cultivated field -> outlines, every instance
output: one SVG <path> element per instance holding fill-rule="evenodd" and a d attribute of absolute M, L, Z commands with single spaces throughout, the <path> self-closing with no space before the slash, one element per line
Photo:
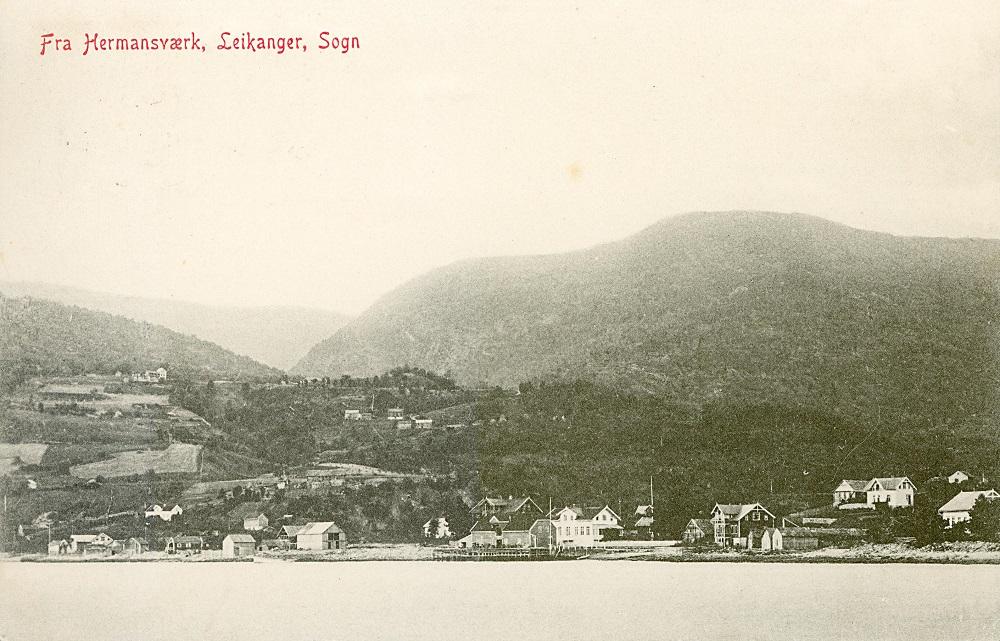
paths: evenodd
<path fill-rule="evenodd" d="M 45 454 L 48 448 L 48 444 L 26 443 L 19 443 L 15 444 L 7 443 L 0 443 L 0 459 L 19 459 L 26 465 L 40 465 Z"/>
<path fill-rule="evenodd" d="M 136 451 L 120 452 L 110 460 L 73 466 L 70 470 L 71 474 L 79 478 L 94 478 L 98 476 L 109 478 L 139 475 L 151 470 L 157 473 L 197 473 L 200 468 L 202 446 L 196 445 L 174 443 L 164 450 Z"/>

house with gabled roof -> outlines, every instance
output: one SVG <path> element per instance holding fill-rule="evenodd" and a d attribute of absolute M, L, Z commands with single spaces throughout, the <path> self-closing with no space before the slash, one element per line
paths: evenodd
<path fill-rule="evenodd" d="M 180 506 L 175 504 L 172 508 L 167 509 L 157 504 L 145 507 L 144 512 L 145 518 L 159 518 L 163 521 L 167 522 L 171 521 L 173 517 L 181 515 L 184 511 Z"/>
<path fill-rule="evenodd" d="M 773 528 L 776 524 L 776 517 L 759 503 L 743 504 L 717 504 L 713 508 L 711 514 L 711 520 L 713 527 L 713 536 L 716 544 L 725 547 L 747 548 L 752 542 L 755 532 L 759 538 L 759 532 L 767 528 Z"/>
<path fill-rule="evenodd" d="M 892 508 L 905 507 L 912 507 L 915 491 L 915 485 L 906 477 L 877 477 L 870 480 L 865 488 L 868 503 L 872 505 L 885 504 Z"/>
<path fill-rule="evenodd" d="M 507 521 L 515 514 L 522 512 L 527 512 L 541 515 L 545 512 L 529 497 L 516 497 L 510 496 L 506 498 L 500 497 L 487 497 L 481 500 L 470 509 L 470 513 L 480 518 L 484 517 L 495 516 L 502 521 Z"/>
<path fill-rule="evenodd" d="M 227 534 L 222 543 L 222 556 L 225 558 L 236 558 L 253 557 L 256 547 L 256 542 L 252 535 L 243 533 Z"/>
<path fill-rule="evenodd" d="M 148 542 L 145 538 L 136 537 L 132 537 L 125 542 L 124 549 L 125 553 L 133 555 L 143 554 L 150 550 L 150 546 Z"/>
<path fill-rule="evenodd" d="M 97 538 L 97 535 L 89 534 L 75 534 L 70 536 L 69 545 L 69 551 L 72 553 L 77 553 L 81 554 L 85 551 L 87 546 Z"/>
<path fill-rule="evenodd" d="M 959 484 L 969 480 L 970 476 L 965 472 L 961 470 L 957 470 L 948 477 L 948 482 L 951 484 Z"/>
<path fill-rule="evenodd" d="M 618 514 L 612 510 L 606 503 L 603 507 L 594 507 L 584 508 L 584 516 L 590 520 L 594 528 L 595 540 L 600 541 L 611 539 L 611 538 L 618 539 L 623 529 L 620 523 L 621 520 Z"/>
<path fill-rule="evenodd" d="M 433 517 L 423 524 L 423 533 L 425 538 L 450 538 L 452 534 L 450 530 L 449 524 L 446 517 Z"/>
<path fill-rule="evenodd" d="M 243 529 L 246 531 L 260 531 L 268 527 L 269 521 L 265 514 L 261 513 L 255 516 L 248 516 L 243 518 Z"/>
<path fill-rule="evenodd" d="M 168 538 L 165 545 L 164 551 L 169 554 L 179 553 L 183 552 L 193 554 L 201 553 L 204 548 L 204 541 L 201 536 L 182 535 Z"/>
<path fill-rule="evenodd" d="M 946 520 L 949 528 L 961 523 L 971 521 L 971 513 L 977 501 L 981 498 L 992 501 L 1000 498 L 1000 494 L 992 489 L 979 491 L 964 491 L 960 492 L 941 507 L 938 512 L 942 519 Z"/>
<path fill-rule="evenodd" d="M 596 540 L 596 533 L 592 521 L 588 516 L 588 510 L 575 506 L 568 506 L 560 509 L 554 509 L 548 516 L 555 527 L 556 545 L 560 547 L 593 547 Z"/>
<path fill-rule="evenodd" d="M 714 528 L 710 519 L 699 519 L 695 518 L 689 520 L 682 534 L 682 541 L 688 544 L 693 544 L 705 539 L 705 537 L 714 537 Z"/>
<path fill-rule="evenodd" d="M 866 499 L 866 488 L 869 482 L 868 480 L 843 479 L 833 492 L 834 505 L 854 501 Z"/>

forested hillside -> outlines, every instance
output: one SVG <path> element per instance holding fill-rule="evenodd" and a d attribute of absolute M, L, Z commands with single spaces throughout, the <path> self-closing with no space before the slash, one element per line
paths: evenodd
<path fill-rule="evenodd" d="M 323 375 L 371 374 L 405 362 L 451 373 L 459 382 L 510 385 L 537 378 L 598 380 L 633 392 L 660 395 L 692 411 L 717 402 L 771 404 L 799 412 L 816 411 L 854 421 L 923 429 L 994 429 L 1000 416 L 1000 241 L 909 238 L 858 230 L 803 215 L 732 212 L 671 217 L 626 240 L 564 255 L 470 260 L 442 268 L 403 285 L 309 353 L 295 371 Z"/>
<path fill-rule="evenodd" d="M 32 298 L 8 298 L 0 296 L 0 366 L 6 386 L 34 375 L 64 375 L 98 372 L 133 371 L 165 366 L 176 375 L 228 377 L 277 377 L 281 373 L 249 358 L 235 354 L 209 342 L 186 336 L 157 325 L 143 323 L 104 313 Z"/>
<path fill-rule="evenodd" d="M 104 312 L 143 322 L 154 323 L 184 334 L 189 334 L 214 343 L 239 354 L 245 355 L 270 366 L 285 369 L 292 367 L 316 342 L 330 335 L 347 322 L 348 316 L 331 311 L 301 307 L 276 306 L 258 307 L 229 307 L 133 296 L 123 296 L 37 282 L 0 282 L 0 293 L 12 298 L 28 296 Z"/>

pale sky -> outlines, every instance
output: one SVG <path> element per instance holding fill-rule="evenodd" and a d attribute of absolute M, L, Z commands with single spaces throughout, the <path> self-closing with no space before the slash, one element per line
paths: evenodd
<path fill-rule="evenodd" d="M 907 235 L 1000 237 L 1000 2 L 629 2 L 425 2 L 391 8 L 381 2 L 104 2 L 87 9 L 79 1 L 0 2 L 0 280 L 38 280 L 111 292 L 240 305 L 297 304 L 358 313 L 386 291 L 433 267 L 474 256 L 561 252 L 627 236 L 665 216 L 693 210 L 754 209 L 810 213 L 858 227 Z M 104 52 L 82 56 L 84 35 L 153 37 L 194 31 L 208 52 Z M 282 54 L 215 51 L 220 31 L 302 36 L 309 50 Z M 358 36 L 361 48 L 346 54 L 317 50 L 319 31 Z M 72 52 L 39 54 L 41 33 L 71 38 Z"/>

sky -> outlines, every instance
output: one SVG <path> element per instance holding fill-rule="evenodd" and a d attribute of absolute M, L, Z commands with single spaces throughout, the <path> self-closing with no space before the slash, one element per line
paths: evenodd
<path fill-rule="evenodd" d="M 102 2 L 100 9 L 62 0 L 38 3 L 0 1 L 0 280 L 36 280 L 109 292 L 231 305 L 301 304 L 358 314 L 382 294 L 431 268 L 475 256 L 563 252 L 629 236 L 666 216 L 690 211 L 744 209 L 804 212 L 865 229 L 908 235 L 1000 237 L 1000 2 L 628 2 L 421 2 L 402 9 L 383 2 L 317 2 L 222 1 Z M 155 37 L 196 32 L 209 50 L 200 52 L 82 52 L 86 32 L 104 36 Z M 249 52 L 215 50 L 221 32 L 302 36 L 307 51 Z M 357 37 L 360 47 L 346 53 L 318 50 L 320 31 Z M 39 53 L 44 33 L 71 39 L 72 51 Z"/>

